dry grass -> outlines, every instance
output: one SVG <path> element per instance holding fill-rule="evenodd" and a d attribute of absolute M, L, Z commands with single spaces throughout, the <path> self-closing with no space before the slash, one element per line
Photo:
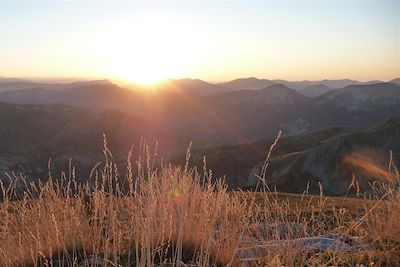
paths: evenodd
<path fill-rule="evenodd" d="M 0 266 L 7 266 L 265 266 L 353 266 L 360 264 L 371 266 L 400 266 L 400 200 L 396 183 L 377 189 L 377 199 L 369 200 L 302 195 L 279 194 L 264 192 L 255 193 L 243 192 L 229 193 L 222 181 L 215 181 L 207 170 L 201 175 L 196 170 L 185 167 L 165 166 L 157 170 L 152 169 L 152 163 L 147 153 L 133 163 L 129 155 L 127 176 L 121 177 L 109 151 L 105 148 L 106 163 L 95 171 L 87 184 L 80 184 L 75 181 L 73 173 L 54 181 L 50 178 L 47 183 L 27 185 L 22 200 L 10 201 L 15 192 L 13 187 L 2 188 L 3 201 L 0 206 Z M 303 241 L 311 238 L 332 235 L 351 248 L 310 249 Z M 357 237 L 361 245 L 352 247 L 353 237 Z"/>

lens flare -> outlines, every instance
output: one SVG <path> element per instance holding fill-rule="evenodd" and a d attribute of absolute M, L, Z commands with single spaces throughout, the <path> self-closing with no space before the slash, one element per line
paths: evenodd
<path fill-rule="evenodd" d="M 357 171 L 361 174 L 374 179 L 375 180 L 389 182 L 393 182 L 395 178 L 389 171 L 389 164 L 385 165 L 386 158 L 380 153 L 376 151 L 364 151 L 362 152 L 353 152 L 347 155 L 343 159 L 343 163 L 348 166 Z"/>
<path fill-rule="evenodd" d="M 175 188 L 171 190 L 171 196 L 175 198 L 180 198 L 183 194 L 181 190 L 179 188 L 175 187 Z"/>

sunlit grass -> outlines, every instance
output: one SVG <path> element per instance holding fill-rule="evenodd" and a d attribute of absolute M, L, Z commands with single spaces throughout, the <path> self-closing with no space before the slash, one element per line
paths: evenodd
<path fill-rule="evenodd" d="M 265 266 L 335 266 L 339 265 L 353 266 L 357 263 L 394 266 L 400 262 L 400 201 L 397 184 L 383 184 L 377 192 L 374 200 L 342 198 L 333 198 L 322 196 L 279 194 L 262 190 L 256 193 L 246 192 L 228 192 L 224 181 L 215 179 L 207 168 L 201 174 L 195 169 L 190 169 L 187 164 L 181 167 L 165 166 L 158 169 L 152 168 L 152 161 L 147 148 L 136 161 L 129 154 L 126 175 L 122 177 L 109 151 L 105 145 L 105 162 L 94 169 L 88 182 L 84 185 L 77 182 L 74 175 L 62 175 L 59 180 L 49 176 L 49 182 L 26 184 L 23 194 L 11 186 L 2 188 L 3 201 L 0 207 L 0 266 Z M 311 249 L 304 245 L 315 237 L 333 236 L 351 247 L 334 249 Z M 361 244 L 352 246 L 352 237 L 357 237 Z M 20 200 L 10 201 L 18 196 Z"/>

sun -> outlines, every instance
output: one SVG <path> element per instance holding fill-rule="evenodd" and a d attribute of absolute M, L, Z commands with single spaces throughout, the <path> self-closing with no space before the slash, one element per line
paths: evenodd
<path fill-rule="evenodd" d="M 204 45 L 184 23 L 175 23 L 168 18 L 164 18 L 159 16 L 145 17 L 125 20 L 107 26 L 99 32 L 99 37 L 96 45 L 98 56 L 103 59 L 103 63 L 106 67 L 106 73 L 114 78 L 133 82 L 149 84 L 158 82 L 167 78 L 178 78 L 188 76 L 190 71 L 191 66 L 195 64 L 201 56 L 201 51 Z"/>
<path fill-rule="evenodd" d="M 165 46 L 160 44 L 159 36 L 134 35 L 137 37 L 132 37 L 127 43 L 118 45 L 118 50 L 114 51 L 110 57 L 111 75 L 119 78 L 141 83 L 154 83 L 169 77 L 177 77 L 185 74 L 185 67 L 186 63 L 181 53 L 178 52 L 174 46 Z"/>
<path fill-rule="evenodd" d="M 159 66 L 160 63 L 156 62 L 152 64 L 153 61 L 149 59 L 143 59 L 139 57 L 135 57 L 133 62 L 130 60 L 126 61 L 122 59 L 117 58 L 111 75 L 116 78 L 130 82 L 133 82 L 147 85 L 154 84 L 166 79 L 169 77 L 176 76 L 177 73 L 168 72 L 168 69 L 164 69 Z"/>

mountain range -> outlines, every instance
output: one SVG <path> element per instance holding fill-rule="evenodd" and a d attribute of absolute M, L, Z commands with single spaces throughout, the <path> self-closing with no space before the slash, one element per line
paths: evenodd
<path fill-rule="evenodd" d="M 253 77 L 236 79 L 228 82 L 218 83 L 212 83 L 197 79 L 183 78 L 185 79 L 167 79 L 155 85 L 149 86 L 153 88 L 166 90 L 166 89 L 179 91 L 192 94 L 206 95 L 229 91 L 244 90 L 256 90 L 278 84 L 283 84 L 289 88 L 297 90 L 301 93 L 310 96 L 316 96 L 324 93 L 329 90 L 343 88 L 350 85 L 362 85 L 380 83 L 384 81 L 375 80 L 363 82 L 348 79 L 330 80 L 327 79 L 311 81 L 307 80 L 299 81 L 291 81 L 276 79 L 271 80 L 267 79 L 261 79 Z M 94 84 L 103 84 L 112 83 L 107 80 L 79 81 L 67 83 L 62 80 L 59 82 L 54 82 L 54 80 L 47 80 L 35 81 L 26 79 L 14 78 L 0 77 L 0 92 L 15 90 L 37 88 L 55 89 L 72 88 L 79 86 Z M 133 89 L 147 89 L 148 86 L 137 84 L 124 84 L 122 87 Z M 400 84 L 400 78 L 396 78 L 387 82 L 390 83 Z M 312 91 L 311 95 L 307 91 Z M 316 88 L 321 87 L 320 91 Z"/>
<path fill-rule="evenodd" d="M 0 177 L 11 171 L 22 172 L 32 177 L 42 177 L 46 172 L 47 162 L 50 157 L 61 166 L 66 166 L 69 157 L 86 171 L 101 158 L 103 132 L 107 135 L 117 158 L 125 157 L 133 144 L 139 144 L 141 136 L 150 142 L 159 141 L 161 154 L 167 159 L 173 160 L 185 151 L 190 141 L 194 142 L 193 149 L 209 154 L 207 149 L 219 151 L 221 159 L 215 159 L 211 152 L 210 160 L 217 163 L 211 167 L 225 171 L 215 173 L 220 175 L 227 174 L 230 188 L 252 186 L 248 170 L 255 170 L 265 155 L 265 141 L 275 136 L 281 129 L 284 134 L 283 146 L 297 149 L 286 150 L 284 158 L 271 165 L 271 171 L 277 166 L 288 166 L 283 169 L 276 168 L 270 179 L 271 185 L 283 191 L 291 192 L 304 190 L 306 171 L 310 174 L 309 181 L 314 181 L 310 190 L 316 190 L 316 181 L 321 181 L 328 189 L 328 194 L 342 194 L 347 180 L 338 186 L 332 186 L 334 181 L 339 181 L 337 169 L 321 159 L 326 151 L 335 151 L 335 142 L 326 140 L 343 140 L 342 134 L 349 132 L 356 134 L 360 131 L 365 135 L 372 136 L 370 141 L 358 145 L 358 139 L 346 139 L 351 146 L 368 146 L 368 142 L 382 142 L 379 135 L 374 135 L 371 127 L 390 118 L 400 117 L 400 83 L 398 78 L 388 82 L 361 82 L 350 80 L 332 80 L 289 82 L 281 80 L 264 80 L 253 78 L 239 79 L 226 83 L 214 84 L 192 79 L 168 80 L 154 90 L 145 90 L 139 86 L 124 88 L 106 80 L 84 81 L 69 83 L 39 83 L 21 79 L 0 78 L 0 122 L 2 126 L 0 133 Z M 329 166 L 323 171 L 309 170 L 300 164 L 288 160 L 296 162 L 309 162 L 309 166 Z M 236 151 L 241 151 L 240 147 L 249 147 L 253 154 L 245 153 L 235 156 Z M 384 148 L 392 146 L 395 152 L 399 143 L 391 141 Z M 328 157 L 334 162 L 338 162 L 334 153 Z M 243 164 L 236 160 L 247 154 Z M 232 166 L 231 162 L 237 162 L 230 170 L 220 166 Z M 310 151 L 315 154 L 311 159 L 307 156 Z M 230 150 L 233 156 L 226 155 Z"/>
<path fill-rule="evenodd" d="M 321 95 L 314 97 L 305 96 L 298 91 L 283 84 L 276 84 L 260 89 L 223 91 L 219 89 L 215 89 L 219 93 L 209 94 L 196 94 L 192 92 L 201 90 L 201 85 L 206 86 L 206 91 L 210 92 L 210 84 L 196 80 L 170 80 L 167 88 L 156 90 L 142 90 L 126 89 L 106 81 L 78 82 L 60 86 L 48 84 L 44 87 L 39 86 L 27 89 L 11 90 L 0 93 L 0 101 L 16 104 L 61 104 L 92 109 L 98 111 L 110 109 L 133 115 L 161 126 L 165 129 L 203 144 L 214 145 L 224 143 L 228 144 L 254 141 L 273 136 L 282 128 L 286 134 L 296 134 L 329 126 L 342 125 L 365 125 L 378 122 L 388 117 L 399 115 L 399 86 L 395 83 L 373 83 L 350 85 L 343 88 L 331 90 Z M 351 80 L 341 80 L 340 83 L 349 82 Z M 220 89 L 222 85 L 213 85 Z M 239 83 L 243 85 L 243 78 Z M 189 88 L 187 93 L 184 88 Z"/>

